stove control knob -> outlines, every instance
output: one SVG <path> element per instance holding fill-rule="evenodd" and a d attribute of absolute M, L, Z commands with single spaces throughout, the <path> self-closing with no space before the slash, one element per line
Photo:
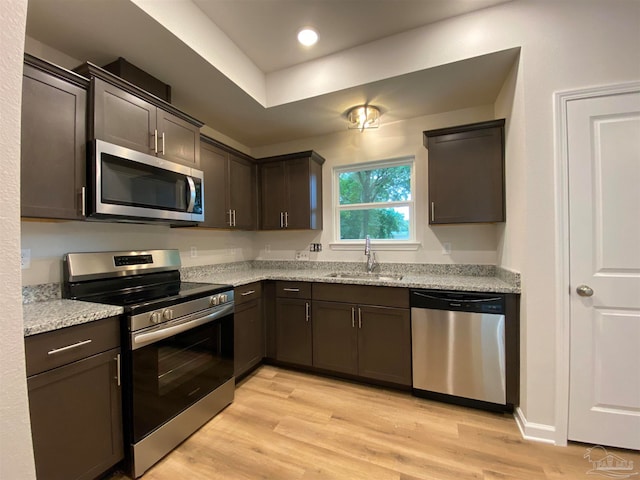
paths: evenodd
<path fill-rule="evenodd" d="M 215 306 L 219 305 L 220 301 L 219 296 L 215 295 L 210 297 L 210 306 Z"/>
<path fill-rule="evenodd" d="M 152 312 L 150 316 L 150 319 L 151 323 L 156 324 L 160 323 L 162 319 L 162 316 L 160 312 Z"/>
<path fill-rule="evenodd" d="M 226 294 L 221 294 L 220 297 L 220 303 L 224 303 L 228 302 L 228 295 Z"/>
<path fill-rule="evenodd" d="M 173 310 L 169 309 L 165 309 L 162 313 L 162 317 L 163 316 L 165 320 L 172 320 L 173 318 Z"/>

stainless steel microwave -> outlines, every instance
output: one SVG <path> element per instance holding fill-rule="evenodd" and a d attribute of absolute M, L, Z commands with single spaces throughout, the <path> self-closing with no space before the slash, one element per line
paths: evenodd
<path fill-rule="evenodd" d="M 143 222 L 191 223 L 204 221 L 204 175 L 202 171 L 136 151 L 99 140 L 94 140 L 89 158 L 88 199 L 88 217 L 98 219 L 112 219 L 116 221 Z"/>

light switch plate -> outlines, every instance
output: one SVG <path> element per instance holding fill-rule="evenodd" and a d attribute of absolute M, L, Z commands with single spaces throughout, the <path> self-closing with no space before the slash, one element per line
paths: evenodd
<path fill-rule="evenodd" d="M 446 242 L 442 244 L 442 254 L 445 255 L 450 255 L 451 253 L 451 244 L 450 242 Z"/>

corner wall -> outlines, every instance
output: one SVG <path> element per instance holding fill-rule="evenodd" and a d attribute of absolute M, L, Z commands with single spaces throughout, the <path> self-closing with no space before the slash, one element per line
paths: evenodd
<path fill-rule="evenodd" d="M 26 377 L 20 282 L 19 244 L 20 240 L 20 208 L 15 199 L 20 197 L 20 131 L 22 75 L 27 0 L 15 0 L 3 3 L 3 25 L 0 31 L 0 43 L 2 54 L 0 58 L 0 103 L 2 107 L 0 118 L 0 162 L 2 166 L 2 187 L 0 191 L 0 262 L 2 266 L 0 272 L 0 305 L 2 305 L 0 345 L 0 478 L 26 480 L 35 479 L 35 470 L 33 457 L 27 397 Z"/>

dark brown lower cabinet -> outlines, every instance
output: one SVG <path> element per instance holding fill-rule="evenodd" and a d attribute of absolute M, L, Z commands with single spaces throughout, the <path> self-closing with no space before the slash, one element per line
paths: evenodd
<path fill-rule="evenodd" d="M 234 316 L 234 375 L 239 377 L 261 362 L 265 354 L 265 342 L 261 292 L 260 283 L 235 288 L 235 300 L 236 304 Z"/>
<path fill-rule="evenodd" d="M 312 366 L 312 337 L 311 304 L 310 300 L 294 298 L 276 298 L 276 360 L 304 366 Z"/>
<path fill-rule="evenodd" d="M 118 379 L 118 357 L 121 349 L 115 348 L 27 378 L 33 443 L 37 477 L 46 480 L 93 479 L 103 473 L 123 458 L 121 395 Z"/>
<path fill-rule="evenodd" d="M 398 308 L 370 306 L 358 306 L 361 325 L 358 331 L 358 370 L 360 376 L 404 385 L 412 385 L 411 358 L 411 337 L 410 310 Z"/>
<path fill-rule="evenodd" d="M 313 366 L 319 368 L 402 385 L 411 385 L 411 341 L 410 314 L 408 309 L 353 304 L 323 301 L 313 301 Z"/>

